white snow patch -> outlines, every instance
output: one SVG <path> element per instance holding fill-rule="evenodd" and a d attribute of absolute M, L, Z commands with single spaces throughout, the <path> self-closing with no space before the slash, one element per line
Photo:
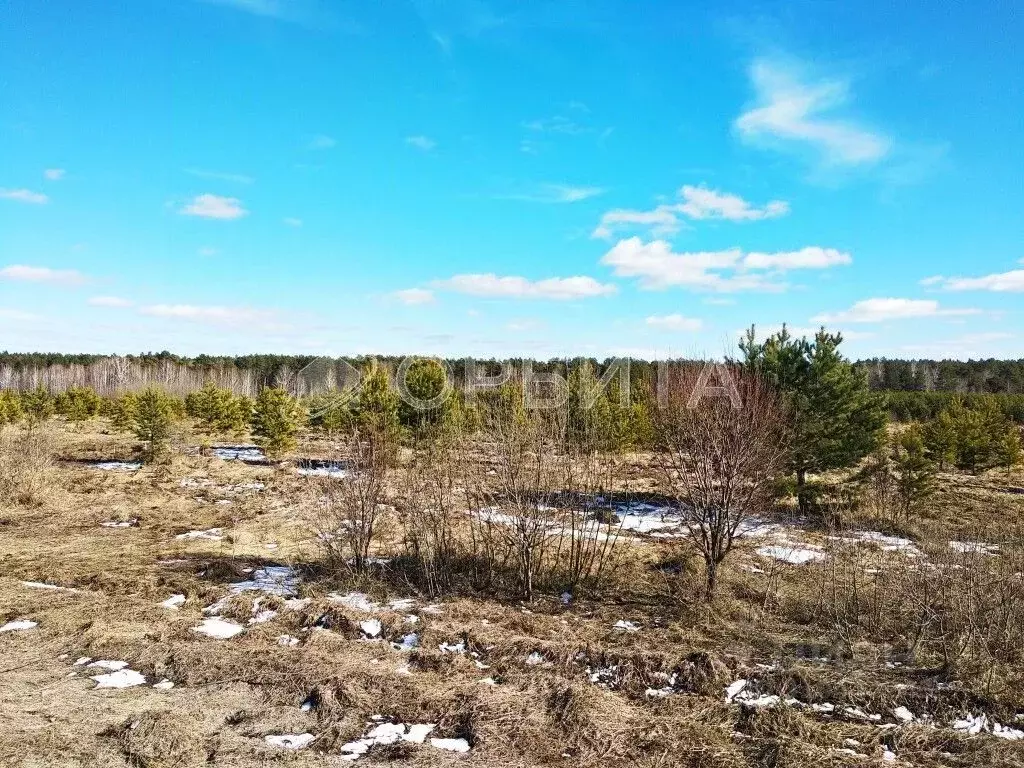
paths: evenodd
<path fill-rule="evenodd" d="M 373 612 L 377 607 L 368 597 L 366 594 L 358 592 L 351 592 L 345 595 L 341 595 L 337 593 L 328 593 L 327 598 L 332 601 L 339 603 L 350 609 L 359 610 L 366 612 Z"/>
<path fill-rule="evenodd" d="M 290 598 L 296 594 L 300 581 L 298 574 L 291 568 L 286 566 L 267 566 L 255 569 L 250 580 L 230 584 L 228 588 L 232 594 L 240 594 L 247 591 L 259 591 L 284 598 Z"/>
<path fill-rule="evenodd" d="M 7 623 L 0 627 L 0 633 L 15 631 L 19 631 L 31 629 L 39 625 L 37 622 L 29 620 L 16 620 Z"/>
<path fill-rule="evenodd" d="M 164 690 L 169 690 L 173 688 L 175 683 L 165 678 L 153 685 L 153 689 Z"/>
<path fill-rule="evenodd" d="M 277 636 L 277 641 L 278 645 L 286 647 L 293 647 L 299 645 L 299 638 L 285 634 Z"/>
<path fill-rule="evenodd" d="M 461 738 L 431 738 L 430 743 L 433 747 L 444 750 L 461 753 L 469 752 L 470 747 L 467 741 Z"/>
<path fill-rule="evenodd" d="M 952 551 L 963 554 L 979 554 L 991 556 L 998 554 L 999 549 L 999 545 L 980 542 L 949 541 L 949 547 Z"/>
<path fill-rule="evenodd" d="M 904 705 L 894 708 L 893 713 L 896 718 L 905 723 L 909 723 L 914 721 L 915 717 Z"/>
<path fill-rule="evenodd" d="M 215 457 L 226 461 L 261 462 L 265 460 L 265 454 L 258 446 L 252 445 L 239 445 L 237 446 L 215 446 L 210 449 L 210 454 Z"/>
<path fill-rule="evenodd" d="M 215 617 L 204 619 L 199 626 L 191 628 L 193 632 L 203 634 L 216 639 L 229 639 L 244 631 L 244 627 L 232 621 Z"/>
<path fill-rule="evenodd" d="M 118 671 L 128 667 L 128 663 L 124 661 L 110 660 L 99 660 L 91 662 L 86 662 L 87 667 L 96 667 L 110 671 Z"/>
<path fill-rule="evenodd" d="M 91 678 L 97 682 L 96 689 L 113 688 L 111 689 L 132 687 L 145 684 L 145 677 L 140 673 L 136 671 L 128 669 L 119 669 L 119 670 L 95 676 Z"/>
<path fill-rule="evenodd" d="M 168 609 L 176 610 L 187 601 L 185 595 L 179 594 L 175 594 L 160 603 L 161 606 Z"/>
<path fill-rule="evenodd" d="M 315 467 L 301 467 L 296 470 L 298 474 L 302 476 L 325 477 L 336 479 L 343 479 L 349 476 L 349 471 L 340 464 L 332 464 L 328 465 Z"/>
<path fill-rule="evenodd" d="M 748 682 L 746 679 L 738 679 L 732 683 L 726 688 L 725 695 L 725 703 L 731 703 L 739 693 L 743 691 Z"/>
<path fill-rule="evenodd" d="M 136 471 L 142 468 L 142 462 L 110 461 L 100 461 L 98 462 L 93 462 L 89 464 L 92 468 L 105 471 Z"/>
<path fill-rule="evenodd" d="M 315 735 L 308 733 L 292 734 L 269 735 L 265 736 L 265 741 L 268 745 L 286 749 L 297 750 L 302 749 L 306 747 L 315 740 Z"/>
<path fill-rule="evenodd" d="M 634 633 L 639 631 L 641 627 L 633 622 L 628 620 L 619 620 L 613 625 L 613 629 L 630 633 Z"/>
<path fill-rule="evenodd" d="M 801 565 L 816 561 L 825 559 L 826 554 L 818 550 L 793 546 L 773 545 L 758 548 L 756 552 L 761 556 L 796 565 Z"/>
<path fill-rule="evenodd" d="M 178 540 L 207 540 L 218 541 L 223 539 L 223 529 L 217 527 L 205 530 L 194 530 L 174 536 Z"/>
<path fill-rule="evenodd" d="M 101 527 L 120 529 L 134 527 L 138 525 L 138 518 L 131 518 L 130 520 L 124 521 L 104 521 L 100 523 Z"/>
<path fill-rule="evenodd" d="M 369 619 L 360 622 L 359 626 L 364 635 L 370 638 L 375 638 L 379 636 L 382 630 L 381 622 L 377 619 Z"/>
<path fill-rule="evenodd" d="M 72 588 L 58 586 L 40 582 L 30 581 L 21 581 L 22 586 L 30 588 L 54 591 L 70 592 L 72 593 L 79 592 L 79 590 Z"/>

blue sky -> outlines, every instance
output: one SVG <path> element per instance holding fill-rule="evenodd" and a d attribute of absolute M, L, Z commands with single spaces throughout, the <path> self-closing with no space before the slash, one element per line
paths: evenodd
<path fill-rule="evenodd" d="M 0 3 L 0 347 L 13 351 L 234 353 L 412 353 L 487 356 L 721 355 L 746 326 L 841 329 L 852 357 L 1021 357 L 1024 333 L 1024 16 L 1015 3 L 645 2 L 542 0 L 400 0 L 366 3 L 313 0 L 55 0 Z"/>

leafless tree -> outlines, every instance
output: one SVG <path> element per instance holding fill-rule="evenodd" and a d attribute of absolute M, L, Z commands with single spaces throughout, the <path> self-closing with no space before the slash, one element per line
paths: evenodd
<path fill-rule="evenodd" d="M 655 423 L 666 484 L 689 517 L 688 537 L 703 558 L 706 570 L 706 599 L 711 601 L 717 587 L 719 567 L 731 549 L 743 521 L 771 505 L 774 485 L 782 470 L 786 451 L 786 421 L 776 394 L 757 376 L 723 364 L 708 363 L 704 365 L 678 365 L 664 371 L 659 384 Z"/>
<path fill-rule="evenodd" d="M 323 478 L 312 491 L 313 524 L 329 559 L 335 563 L 345 563 L 358 572 L 363 572 L 370 561 L 371 551 L 381 514 L 389 458 L 393 451 L 387 437 L 378 431 L 354 431 L 349 442 L 350 446 L 346 460 L 349 470 L 345 478 Z"/>

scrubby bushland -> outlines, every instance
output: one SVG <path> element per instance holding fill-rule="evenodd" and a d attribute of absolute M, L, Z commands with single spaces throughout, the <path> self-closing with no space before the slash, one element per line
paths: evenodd
<path fill-rule="evenodd" d="M 130 417 L 130 429 L 137 439 L 143 442 L 143 459 L 148 462 L 154 461 L 165 452 L 171 433 L 172 425 L 180 413 L 180 405 L 170 396 L 161 390 L 152 387 L 139 392 L 134 398 L 133 408 Z"/>
<path fill-rule="evenodd" d="M 960 398 L 955 398 L 935 418 L 924 426 L 922 437 L 924 448 L 929 457 L 941 467 L 951 464 L 961 469 L 975 471 L 996 467 L 1011 467 L 1021 462 L 1021 430 L 990 400 L 975 401 L 972 407 Z"/>
<path fill-rule="evenodd" d="M 55 434 L 48 428 L 20 429 L 0 425 L 0 499 L 9 500 L 26 505 L 38 504 L 54 484 L 55 465 L 54 458 L 57 443 Z"/>
<path fill-rule="evenodd" d="M 102 400 L 92 388 L 72 386 L 56 396 L 54 405 L 57 413 L 64 416 L 71 423 L 80 425 L 89 419 L 99 415 L 101 408 Z"/>

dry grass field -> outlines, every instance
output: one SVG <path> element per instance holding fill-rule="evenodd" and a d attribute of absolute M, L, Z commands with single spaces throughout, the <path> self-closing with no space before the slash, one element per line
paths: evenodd
<path fill-rule="evenodd" d="M 619 489 L 651 504 L 614 507 L 621 528 L 601 579 L 569 595 L 543 590 L 528 604 L 499 589 L 457 589 L 429 596 L 403 571 L 402 483 L 388 482 L 388 507 L 373 540 L 374 565 L 360 576 L 327 560 L 312 521 L 323 488 L 350 480 L 299 474 L 295 459 L 330 456 L 332 446 L 308 439 L 282 464 L 252 464 L 201 455 L 184 441 L 164 464 L 103 468 L 88 462 L 132 459 L 134 445 L 95 420 L 81 430 L 54 425 L 26 443 L 8 427 L 0 457 L 0 766 L 250 766 L 279 765 L 542 766 L 1018 766 L 1024 765 L 1024 476 L 944 474 L 929 507 L 896 530 L 865 512 L 837 515 L 828 527 L 779 509 L 752 522 L 727 561 L 715 603 L 702 602 L 701 567 L 656 496 L 659 486 L 650 455 L 617 458 Z"/>

